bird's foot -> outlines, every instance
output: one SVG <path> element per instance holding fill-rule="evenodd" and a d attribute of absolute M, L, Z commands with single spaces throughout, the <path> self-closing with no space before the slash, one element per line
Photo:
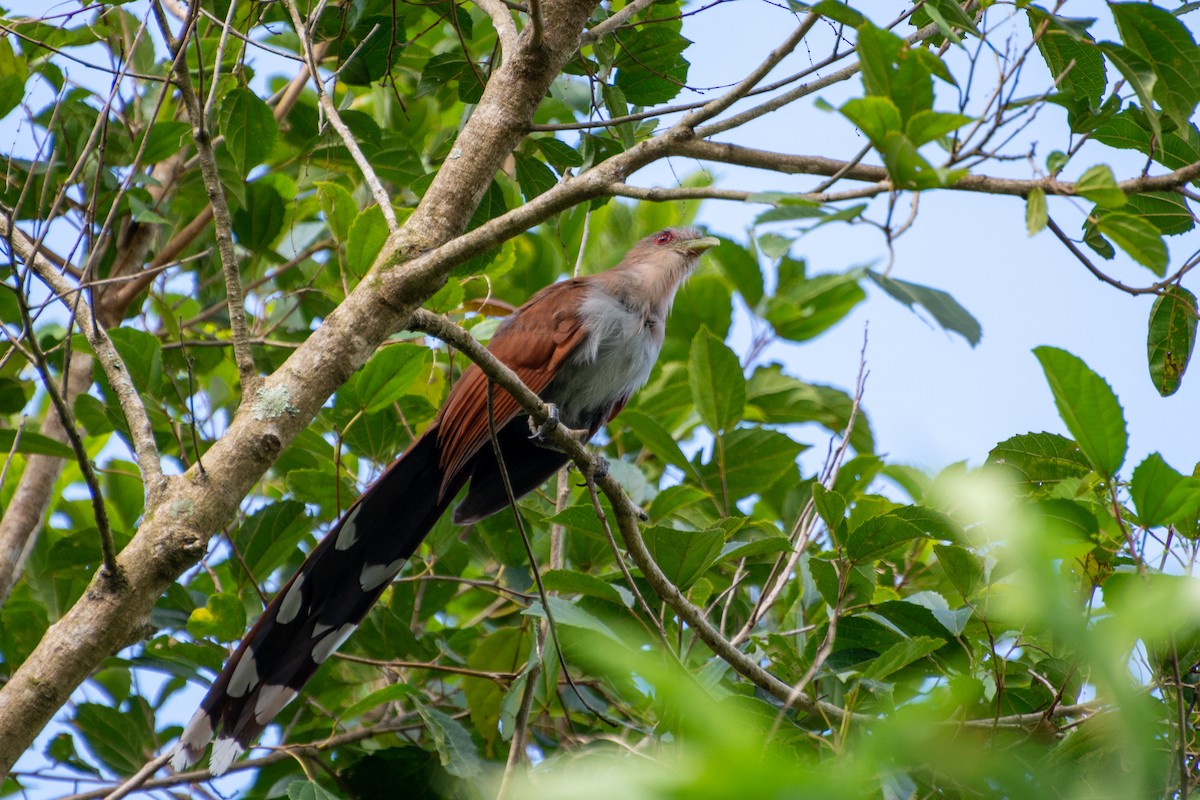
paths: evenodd
<path fill-rule="evenodd" d="M 547 438 L 550 434 L 561 421 L 561 417 L 558 407 L 552 403 L 547 403 L 548 419 L 539 426 L 531 417 L 528 422 L 531 433 L 529 438 L 537 444 L 552 450 L 562 452 L 560 448 Z M 590 437 L 591 433 L 588 429 L 572 429 L 568 428 L 568 432 L 582 443 L 586 443 Z"/>
<path fill-rule="evenodd" d="M 529 439 L 537 441 L 545 442 L 550 433 L 560 421 L 561 417 L 558 407 L 552 403 L 547 403 L 546 405 L 548 416 L 547 420 L 539 425 L 535 421 L 532 417 L 529 418 L 528 423 L 531 434 Z"/>

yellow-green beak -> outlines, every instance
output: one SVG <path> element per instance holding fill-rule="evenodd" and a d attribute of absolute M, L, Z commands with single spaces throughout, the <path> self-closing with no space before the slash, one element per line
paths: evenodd
<path fill-rule="evenodd" d="M 684 242 L 683 245 L 689 250 L 699 254 L 707 250 L 720 244 L 719 240 L 715 237 L 711 236 L 705 236 L 700 238 L 695 239 Z"/>

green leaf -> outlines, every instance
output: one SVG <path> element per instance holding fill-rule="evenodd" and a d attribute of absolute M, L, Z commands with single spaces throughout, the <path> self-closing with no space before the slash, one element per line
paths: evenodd
<path fill-rule="evenodd" d="M 978 557 L 965 548 L 955 545 L 936 544 L 933 548 L 938 561 L 953 585 L 965 599 L 970 598 L 979 586 L 983 577 L 983 564 Z"/>
<path fill-rule="evenodd" d="M 888 277 L 867 269 L 867 275 L 891 296 L 911 309 L 916 305 L 925 308 L 943 328 L 961 335 L 973 348 L 980 342 L 982 334 L 981 327 L 975 318 L 950 295 L 943 291 Z"/>
<path fill-rule="evenodd" d="M 1037 43 L 1038 49 L 1060 91 L 1082 100 L 1094 108 L 1099 106 L 1107 86 L 1106 67 L 1102 53 L 1086 30 L 1081 31 L 1062 24 L 1063 18 L 1048 14 L 1036 7 L 1030 6 L 1028 10 L 1030 26 L 1035 35 L 1045 24 L 1045 28 Z"/>
<path fill-rule="evenodd" d="M 72 459 L 76 456 L 74 450 L 68 445 L 34 431 L 26 430 L 20 433 L 20 437 L 15 452 L 33 455 L 44 455 L 67 459 Z M 13 451 L 13 444 L 17 437 L 17 430 L 0 427 L 0 459 L 6 458 L 8 453 Z"/>
<path fill-rule="evenodd" d="M 119 775 L 130 775 L 139 770 L 153 754 L 152 732 L 143 718 L 139 723 L 137 716 L 106 705 L 94 703 L 82 703 L 77 706 L 72 724 L 79 732 L 85 743 L 94 756 L 108 768 Z"/>
<path fill-rule="evenodd" d="M 336 796 L 332 794 L 315 781 L 307 780 L 295 780 L 287 785 L 287 796 L 289 800 L 337 800 Z"/>
<path fill-rule="evenodd" d="M 1136 106 L 1130 106 L 1093 131 L 1093 139 L 1112 147 L 1134 149 L 1170 169 L 1179 169 L 1200 160 L 1200 134 L 1195 125 L 1189 124 L 1173 131 L 1156 133 L 1153 124 L 1158 121 Z"/>
<path fill-rule="evenodd" d="M 770 424 L 784 424 L 816 422 L 836 434 L 844 434 L 854 409 L 854 399 L 842 390 L 827 386 L 802 382 L 784 373 L 781 364 L 771 364 L 757 367 L 747 384 L 747 399 L 746 418 Z M 865 414 L 860 410 L 855 416 L 853 429 L 850 434 L 851 445 L 860 453 L 868 453 L 874 449 L 874 440 L 870 425 Z"/>
<path fill-rule="evenodd" d="M 907 43 L 897 35 L 866 22 L 858 28 L 857 46 L 862 68 L 863 85 L 868 95 L 890 99 L 900 114 L 900 123 L 894 127 L 898 132 L 915 113 L 932 108 L 934 98 L 931 71 L 934 67 L 933 62 L 940 64 L 940 59 L 928 60 L 921 55 L 922 48 L 910 48 Z"/>
<path fill-rule="evenodd" d="M 527 630 L 520 628 L 503 628 L 484 636 L 477 642 L 468 657 L 468 666 L 476 670 L 488 672 L 515 672 L 521 669 L 530 653 L 531 637 Z M 467 676 L 463 681 L 463 689 L 471 719 L 476 729 L 483 737 L 486 744 L 491 747 L 500 736 L 501 705 L 505 694 L 503 687 L 493 680 Z M 512 731 L 507 728 L 504 733 L 511 735 Z"/>
<path fill-rule="evenodd" d="M 877 148 L 882 146 L 889 132 L 898 132 L 903 130 L 903 123 L 899 109 L 889 97 L 867 96 L 852 99 L 843 104 L 838 110 L 860 129 Z"/>
<path fill-rule="evenodd" d="M 945 645 L 945 640 L 931 637 L 917 637 L 902 641 L 890 647 L 871 663 L 862 675 L 863 680 L 880 680 L 927 656 Z"/>
<path fill-rule="evenodd" d="M 848 533 L 845 543 L 846 555 L 851 562 L 859 564 L 878 559 L 896 546 L 924 536 L 921 528 L 893 514 L 883 514 L 863 521 L 860 525 Z"/>
<path fill-rule="evenodd" d="M 629 608 L 633 603 L 633 595 L 626 589 L 604 581 L 592 575 L 572 570 L 562 569 L 544 571 L 541 576 L 546 591 L 583 595 L 601 599 Z"/>
<path fill-rule="evenodd" d="M 314 522 L 305 512 L 304 503 L 294 500 L 281 500 L 260 509 L 246 519 L 233 534 L 232 540 L 253 579 L 258 582 L 266 580 L 277 567 L 294 554 L 299 543 L 307 533 L 311 532 Z"/>
<path fill-rule="evenodd" d="M 1029 236 L 1034 236 L 1047 226 L 1048 215 L 1045 192 L 1040 187 L 1036 187 L 1030 191 L 1027 199 L 1026 216 L 1026 223 Z"/>
<path fill-rule="evenodd" d="M 331 182 L 319 182 L 316 184 L 321 208 L 333 237 L 340 242 L 346 242 L 353 224 L 359 214 L 359 209 L 350 192 L 341 185 Z"/>
<path fill-rule="evenodd" d="M 162 354 L 161 343 L 157 337 L 145 331 L 129 327 L 117 327 L 109 330 L 108 334 L 123 362 L 129 376 L 138 391 L 156 398 L 160 396 L 162 384 Z"/>
<path fill-rule="evenodd" d="M 693 340 L 689 361 L 688 381 L 697 412 L 704 423 L 714 433 L 731 430 L 742 417 L 746 400 L 745 381 L 737 356 L 719 339 L 714 336 L 706 329 L 701 329 Z"/>
<path fill-rule="evenodd" d="M 697 531 L 678 530 L 661 526 L 653 526 L 642 531 L 647 548 L 662 571 L 673 584 L 682 590 L 686 590 L 719 559 L 726 536 L 724 529 L 719 528 Z"/>
<path fill-rule="evenodd" d="M 644 107 L 666 102 L 675 97 L 686 83 L 690 63 L 681 55 L 691 43 L 677 31 L 666 25 L 648 25 L 624 32 L 620 38 L 621 46 L 614 65 L 617 71 L 615 86 L 622 90 L 629 103 Z"/>
<path fill-rule="evenodd" d="M 552 137 L 534 139 L 535 143 L 547 161 L 551 165 L 561 174 L 570 168 L 576 168 L 583 165 L 583 158 L 577 150 L 561 141 Z"/>
<path fill-rule="evenodd" d="M 340 711 L 339 719 L 352 720 L 373 709 L 383 704 L 402 701 L 410 697 L 417 691 L 414 687 L 404 683 L 395 683 L 373 691 L 361 700 Z"/>
<path fill-rule="evenodd" d="M 762 272 L 756 259 L 748 250 L 732 240 L 721 238 L 719 246 L 709 251 L 708 257 L 719 266 L 751 308 L 761 301 L 764 289 Z"/>
<path fill-rule="evenodd" d="M 1165 275 L 1169 259 L 1166 243 L 1153 224 L 1137 216 L 1122 212 L 1109 212 L 1095 215 L 1094 225 L 1097 231 L 1113 241 L 1132 258 L 1140 264 L 1148 268 L 1161 278 Z"/>
<path fill-rule="evenodd" d="M 219 129 L 225 140 L 226 147 L 243 178 L 253 167 L 264 161 L 272 151 L 278 132 L 278 126 L 271 110 L 254 92 L 244 88 L 235 88 L 224 97 L 219 114 Z"/>
<path fill-rule="evenodd" d="M 521 190 L 522 195 L 527 202 L 555 186 L 557 182 L 555 175 L 545 164 L 538 160 L 515 152 L 516 178 Z"/>
<path fill-rule="evenodd" d="M 855 28 L 861 25 L 866 21 L 862 14 L 842 2 L 835 0 L 822 0 L 812 6 L 812 11 L 836 22 Z"/>
<path fill-rule="evenodd" d="M 918 147 L 947 135 L 973 120 L 973 118 L 962 114 L 941 112 L 930 110 L 923 110 L 915 113 L 909 120 L 905 128 L 905 132 L 909 140 Z"/>
<path fill-rule="evenodd" d="M 1123 463 L 1127 449 L 1128 439 L 1123 411 L 1116 396 L 1106 381 L 1087 366 L 1081 359 L 1062 349 L 1046 346 L 1034 348 L 1034 353 L 1041 364 L 1052 392 L 1061 418 L 1096 471 L 1107 477 L 1113 476 Z"/>
<path fill-rule="evenodd" d="M 233 230 L 240 244 L 253 252 L 260 253 L 269 251 L 271 246 L 282 231 L 287 214 L 283 199 L 274 185 L 264 180 L 257 180 L 246 185 L 245 204 L 232 213 Z"/>
<path fill-rule="evenodd" d="M 1200 479 L 1183 476 L 1164 461 L 1157 451 L 1148 457 L 1134 470 L 1130 485 L 1130 495 L 1137 510 L 1141 525 L 1148 528 L 1174 523 L 1189 515 L 1194 517 L 1200 505 Z"/>
<path fill-rule="evenodd" d="M 360 407 L 369 414 L 388 407 L 403 395 L 417 393 L 415 384 L 424 383 L 432 367 L 432 353 L 427 347 L 411 344 L 394 344 L 379 349 L 363 368 L 355 383 L 355 393 Z"/>
<path fill-rule="evenodd" d="M 666 463 L 686 471 L 690 468 L 686 455 L 682 451 L 674 437 L 652 418 L 642 413 L 626 410 L 619 417 L 620 423 L 630 428 L 645 449 Z"/>
<path fill-rule="evenodd" d="M 459 778 L 472 778 L 482 771 L 482 762 L 475 744 L 467 730 L 454 718 L 443 712 L 416 702 L 416 709 L 424 722 L 426 732 L 440 758 L 442 765 L 452 775 Z"/>
<path fill-rule="evenodd" d="M 346 246 L 346 262 L 348 271 L 356 278 L 360 279 L 369 271 L 389 234 L 388 228 L 381 209 L 376 205 L 372 205 L 358 214 L 350 229 Z"/>
<path fill-rule="evenodd" d="M 1165 113 L 1180 127 L 1187 126 L 1200 98 L 1200 52 L 1188 28 L 1167 10 L 1145 3 L 1109 3 L 1112 12 L 1125 46 L 1147 62 L 1157 79 L 1154 85 L 1154 96 Z"/>
<path fill-rule="evenodd" d="M 1151 310 L 1147 343 L 1150 377 L 1155 388 L 1163 398 L 1172 395 L 1178 390 L 1193 353 L 1196 340 L 1197 322 L 1197 301 L 1195 295 L 1178 285 L 1171 285 L 1157 298 Z"/>
<path fill-rule="evenodd" d="M 246 630 L 246 613 L 240 597 L 235 594 L 217 593 L 209 596 L 204 607 L 196 608 L 189 617 L 187 624 L 188 633 L 197 639 L 210 638 L 223 642 L 236 641 Z"/>
<path fill-rule="evenodd" d="M 577 603 L 569 602 L 561 598 L 551 595 L 546 598 L 556 624 L 562 626 L 577 628 L 599 634 L 618 644 L 624 644 L 624 640 L 610 627 L 596 616 Z M 544 617 L 546 612 L 539 601 L 522 612 L 527 616 Z"/>
<path fill-rule="evenodd" d="M 763 315 L 779 336 L 794 341 L 804 341 L 816 337 L 845 317 L 866 296 L 858 282 L 863 272 L 856 270 L 843 274 L 828 274 L 805 277 L 803 269 L 789 270 L 781 263 L 779 283 L 775 297 L 768 298 Z"/>
<path fill-rule="evenodd" d="M 1073 441 L 1057 434 L 1043 432 L 1016 436 L 1002 442 L 989 452 L 987 463 L 1003 466 L 1014 471 L 1023 486 L 1029 489 L 1040 487 L 1052 488 L 1060 481 L 1084 477 L 1091 472 L 1091 466 L 1080 447 Z"/>
<path fill-rule="evenodd" d="M 826 489 L 821 483 L 813 482 L 812 496 L 817 513 L 830 531 L 835 531 L 844 520 L 847 506 L 845 499 L 836 491 Z"/>
<path fill-rule="evenodd" d="M 1126 203 L 1127 199 L 1123 191 L 1118 187 L 1110 167 L 1105 164 L 1098 164 L 1088 169 L 1081 175 L 1076 184 L 1076 193 L 1106 208 L 1114 209 L 1123 207 Z"/>
<path fill-rule="evenodd" d="M 1151 223 L 1159 233 L 1165 236 L 1177 235 L 1191 231 L 1195 225 L 1195 219 L 1185 199 L 1180 195 L 1169 192 L 1153 192 L 1128 195 L 1128 202 L 1136 216 Z"/>
<path fill-rule="evenodd" d="M 696 469 L 702 484 L 710 493 L 734 501 L 761 492 L 785 477 L 795 475 L 794 461 L 805 447 L 782 433 L 757 427 L 741 427 L 730 432 L 721 438 L 722 452 L 709 463 Z"/>
<path fill-rule="evenodd" d="M 1150 64 L 1136 52 L 1129 48 L 1108 42 L 1104 42 L 1099 45 L 1102 51 L 1118 69 L 1129 85 L 1133 88 L 1141 103 L 1146 123 L 1155 140 L 1162 140 L 1162 125 L 1154 106 L 1157 79 Z"/>

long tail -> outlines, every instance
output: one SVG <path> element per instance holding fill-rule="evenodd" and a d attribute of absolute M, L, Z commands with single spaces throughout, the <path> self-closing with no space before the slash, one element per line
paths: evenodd
<path fill-rule="evenodd" d="M 214 774 L 222 774 L 291 700 L 318 668 L 350 635 L 446 509 L 467 476 L 455 477 L 445 490 L 435 427 L 422 436 L 363 494 L 305 560 L 299 570 L 279 592 L 243 640 L 211 688 L 182 735 L 172 761 L 177 770 L 199 760 L 213 735 L 219 733 L 209 763 Z"/>

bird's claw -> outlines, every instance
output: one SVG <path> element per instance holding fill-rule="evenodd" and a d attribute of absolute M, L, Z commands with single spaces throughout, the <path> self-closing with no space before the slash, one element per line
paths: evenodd
<path fill-rule="evenodd" d="M 528 422 L 531 434 L 529 438 L 536 441 L 545 442 L 550 433 L 560 423 L 560 413 L 558 407 L 551 402 L 546 405 L 548 415 L 547 420 L 539 425 L 535 421 L 531 416 Z"/>

